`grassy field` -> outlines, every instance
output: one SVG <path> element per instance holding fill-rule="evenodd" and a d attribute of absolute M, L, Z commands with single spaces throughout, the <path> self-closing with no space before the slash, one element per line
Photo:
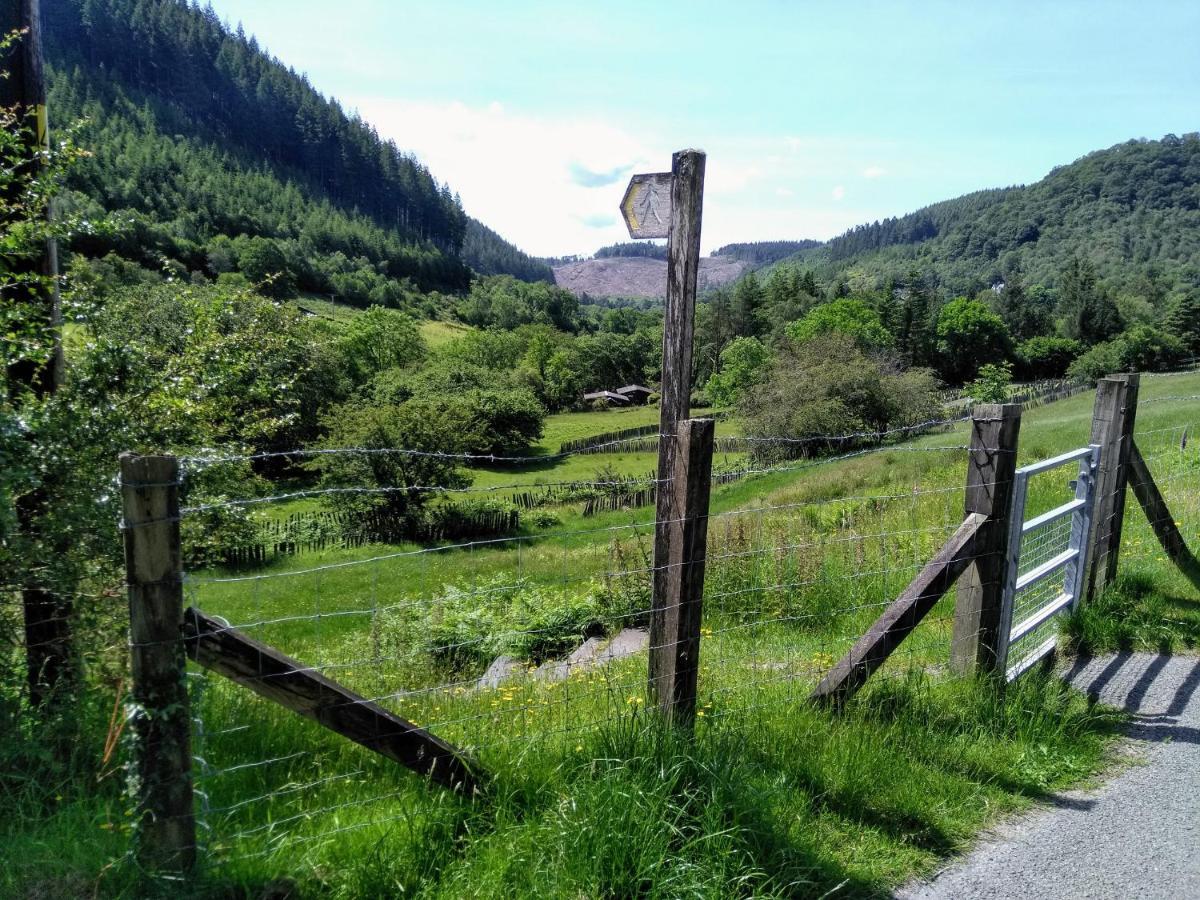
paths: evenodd
<path fill-rule="evenodd" d="M 422 335 L 430 349 L 434 349 L 449 343 L 473 330 L 469 326 L 458 323 L 431 320 L 421 321 L 420 330 Z"/>
<path fill-rule="evenodd" d="M 587 438 L 595 435 L 659 423 L 660 412 L 656 404 L 606 410 L 555 414 L 547 418 L 543 436 L 538 446 L 550 453 L 557 453 L 561 444 L 565 441 Z"/>
<path fill-rule="evenodd" d="M 808 689 L 924 563 L 961 519 L 967 428 L 960 426 L 856 459 L 793 466 L 713 489 L 700 678 L 701 714 L 694 744 L 660 728 L 645 712 L 645 654 L 556 683 L 522 678 L 494 690 L 475 690 L 474 681 L 495 653 L 512 652 L 534 666 L 592 634 L 646 622 L 651 509 L 630 510 L 586 518 L 565 507 L 557 524 L 507 540 L 464 548 L 378 546 L 281 559 L 256 572 L 192 572 L 188 599 L 463 746 L 496 775 L 487 800 L 473 803 L 430 789 L 390 764 L 213 677 L 195 679 L 206 868 L 192 889 L 198 894 L 256 893 L 273 878 L 294 878 L 302 896 L 881 896 L 912 875 L 932 870 L 992 820 L 1098 772 L 1120 719 L 1037 674 L 1002 698 L 990 684 L 944 677 L 953 597 L 945 598 L 846 715 L 834 716 L 803 703 Z M 115 790 L 70 788 L 57 801 L 32 784 L 0 831 L 0 895 L 60 884 L 128 896 L 147 889 L 128 865 L 101 870 L 126 848 L 124 804 Z M 1068 626 L 1070 640 L 1087 647 L 1194 645 L 1200 605 L 1195 589 L 1165 561 L 1131 496 L 1119 586 Z M 1138 414 L 1138 441 L 1194 548 L 1200 519 L 1200 467 L 1182 429 L 1197 418 L 1194 404 L 1145 402 Z M 1087 442 L 1091 393 L 1025 413 L 1019 463 L 1031 462 Z M 1142 400 L 1200 394 L 1200 375 L 1144 379 Z M 1030 515 L 1062 502 L 1069 489 L 1062 477 L 1033 482 Z M 606 414 L 581 414 L 556 426 L 564 436 L 621 428 Z M 629 454 L 625 465 L 653 468 L 653 454 Z M 607 456 L 576 457 L 589 477 Z"/>
<path fill-rule="evenodd" d="M 307 295 L 291 302 L 295 307 L 306 313 L 319 316 L 341 322 L 346 322 L 363 312 L 361 308 L 324 299 L 315 295 Z M 430 349 L 435 349 L 448 343 L 471 331 L 471 327 L 460 323 L 432 320 L 423 320 L 419 323 L 421 335 Z"/>

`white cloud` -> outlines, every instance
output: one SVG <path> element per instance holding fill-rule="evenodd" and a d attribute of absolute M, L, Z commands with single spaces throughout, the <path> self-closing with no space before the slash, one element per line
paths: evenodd
<path fill-rule="evenodd" d="M 868 179 L 874 179 L 882 177 L 886 174 L 886 170 L 878 165 L 870 165 L 862 171 L 862 177 Z"/>
<path fill-rule="evenodd" d="M 383 134 L 414 155 L 439 179 L 461 195 L 465 209 L 471 214 L 526 251 L 540 255 L 590 253 L 603 244 L 628 237 L 616 214 L 628 172 L 661 170 L 670 157 L 622 129 L 594 119 L 550 120 L 515 113 L 497 102 L 476 109 L 460 103 L 439 104 L 377 98 L 358 99 L 358 111 Z"/>
<path fill-rule="evenodd" d="M 832 198 L 836 201 L 841 201 L 845 196 L 846 190 L 843 185 L 837 185 L 832 189 L 831 194 Z"/>
<path fill-rule="evenodd" d="M 549 119 L 516 111 L 498 101 L 474 107 L 459 103 L 414 102 L 381 98 L 351 98 L 363 118 L 429 167 L 434 176 L 460 194 L 466 211 L 524 250 L 537 255 L 589 254 L 604 244 L 630 239 L 617 210 L 629 173 L 663 171 L 670 167 L 671 151 L 706 136 L 642 133 L 595 118 Z M 705 252 L 728 242 L 829 237 L 879 213 L 818 200 L 822 180 L 835 177 L 841 156 L 835 143 L 796 139 L 785 144 L 793 153 L 780 155 L 779 140 L 740 136 L 734 140 L 715 133 L 699 144 L 708 151 L 703 232 Z M 832 192 L 835 202 L 845 197 L 841 184 Z"/>

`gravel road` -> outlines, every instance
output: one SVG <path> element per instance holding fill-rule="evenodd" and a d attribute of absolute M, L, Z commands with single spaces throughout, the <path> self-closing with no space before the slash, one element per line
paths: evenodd
<path fill-rule="evenodd" d="M 1137 761 L 1095 790 L 1060 794 L 1049 806 L 1001 826 L 983 843 L 931 881 L 907 886 L 895 895 L 903 900 L 968 900 L 991 898 L 1098 900 L 1102 898 L 1136 898 L 1140 900 L 1200 898 L 1200 658 L 1127 653 L 1076 662 L 1066 675 L 1075 686 L 1133 714 L 1128 746 Z"/>

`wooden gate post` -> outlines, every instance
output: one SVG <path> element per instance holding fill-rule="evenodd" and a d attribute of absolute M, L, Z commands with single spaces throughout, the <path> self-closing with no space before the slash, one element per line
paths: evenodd
<path fill-rule="evenodd" d="M 1140 378 L 1139 374 L 1120 374 L 1101 379 L 1098 384 L 1092 424 L 1091 443 L 1100 445 L 1101 451 L 1092 529 L 1088 584 L 1084 602 L 1091 602 L 1116 575 L 1122 531 L 1133 432 L 1137 407 Z"/>
<path fill-rule="evenodd" d="M 130 724 L 134 746 L 133 781 L 136 786 L 134 833 L 136 858 L 149 871 L 182 872 L 191 868 L 195 860 L 195 829 L 191 773 L 190 720 L 183 627 L 183 603 L 178 460 L 171 456 L 141 456 L 127 453 L 120 456 L 125 556 L 129 606 L 133 712 Z"/>
<path fill-rule="evenodd" d="M 1021 404 L 988 404 L 976 406 L 972 414 L 972 430 L 966 487 L 965 510 L 967 515 L 980 514 L 986 517 L 977 534 L 974 560 L 958 579 L 951 657 L 952 668 L 960 674 L 995 671 L 999 657 L 1003 585 L 1021 412 Z"/>
<path fill-rule="evenodd" d="M 694 721 L 696 701 L 713 447 L 714 423 L 712 419 L 691 419 L 680 423 L 677 432 L 672 479 L 668 485 L 660 485 L 660 493 L 670 491 L 674 519 L 667 523 L 669 554 L 661 571 L 664 592 L 654 597 L 649 640 L 649 691 L 653 703 L 674 723 L 688 726 Z"/>

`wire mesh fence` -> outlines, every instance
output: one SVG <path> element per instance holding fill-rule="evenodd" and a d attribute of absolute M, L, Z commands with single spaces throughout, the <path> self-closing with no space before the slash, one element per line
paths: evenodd
<path fill-rule="evenodd" d="M 206 860 L 232 866 L 268 855 L 308 855 L 315 866 L 347 831 L 371 834 L 409 827 L 422 808 L 420 779 L 368 748 L 381 732 L 355 743 L 321 725 L 341 706 L 376 706 L 407 728 L 428 731 L 492 774 L 594 750 L 604 735 L 647 719 L 656 698 L 647 678 L 649 655 L 676 645 L 650 646 L 655 577 L 672 567 L 654 558 L 657 519 L 650 504 L 657 492 L 674 490 L 674 478 L 644 478 L 654 493 L 585 517 L 574 495 L 555 506 L 560 515 L 510 534 L 455 541 L 344 545 L 258 561 L 253 568 L 206 565 L 185 574 L 185 602 L 215 619 L 218 632 L 237 633 L 285 655 L 286 669 L 244 671 L 239 684 L 195 667 L 188 673 L 199 840 Z M 825 458 L 795 453 L 789 442 L 743 437 L 772 451 L 743 453 L 711 478 L 725 487 L 708 512 L 696 717 L 698 727 L 753 728 L 756 714 L 800 703 L 963 526 L 963 476 L 974 451 L 950 437 L 896 445 L 883 443 L 892 432 L 835 436 L 838 441 L 875 441 Z M 328 484 L 267 495 L 209 497 L 182 508 L 183 522 L 215 513 L 417 494 L 424 499 L 491 494 L 520 483 L 493 478 L 475 486 Z M 952 673 L 950 646 L 960 638 L 955 590 L 948 590 L 880 670 L 879 675 L 945 678 Z M 1196 531 L 1196 459 L 1187 424 L 1139 430 L 1137 440 L 1162 487 Z M 316 722 L 255 695 L 253 685 L 299 674 L 325 677 L 349 694 L 324 704 Z M 1026 575 L 1060 555 L 1072 539 L 1070 516 L 1040 523 L 1024 536 L 1018 575 Z M 1073 496 L 1069 474 L 1059 470 L 1031 478 L 1026 513 L 1034 519 Z M 1052 578 L 1032 586 L 1015 598 L 1013 622 L 1052 602 L 1062 585 Z M 883 489 L 858 475 L 857 460 L 876 454 L 900 471 Z M 1055 634 L 1056 618 L 1016 640 L 1010 662 Z M 600 473 L 585 486 L 603 492 L 625 482 Z M 194 468 L 254 460 L 248 457 L 191 459 Z M 981 544 L 959 561 L 966 565 L 995 552 Z M 455 457 L 462 466 L 491 466 L 497 458 Z M 348 450 L 333 452 L 409 455 L 405 449 Z M 960 421 L 920 424 L 926 432 Z M 921 466 L 903 465 L 921 453 Z"/>
<path fill-rule="evenodd" d="M 1146 467 L 1172 516 L 1171 523 L 1191 549 L 1200 546 L 1200 445 L 1197 441 L 1200 418 L 1196 411 L 1200 396 L 1170 394 L 1146 399 L 1139 402 L 1139 417 L 1134 440 Z M 1166 562 L 1166 553 L 1146 516 L 1139 514 L 1128 518 L 1122 541 L 1122 556 L 1143 561 Z M 1132 496 L 1128 502 L 1136 503 Z"/>
<path fill-rule="evenodd" d="M 251 571 L 216 568 L 186 574 L 185 601 L 229 628 L 289 655 L 298 667 L 318 673 L 460 748 L 488 770 L 500 770 L 532 755 L 580 753 L 588 735 L 642 718 L 653 699 L 646 691 L 656 518 L 651 507 L 613 512 L 597 522 L 436 546 L 366 546 L 276 560 Z M 719 719 L 771 704 L 798 701 L 960 523 L 964 445 L 927 447 L 862 448 L 849 455 L 928 453 L 938 460 L 945 481 L 929 488 L 916 481 L 904 492 L 841 497 L 837 486 L 825 485 L 815 494 L 713 511 L 709 519 L 698 717 Z M 383 828 L 411 813 L 415 778 L 394 764 L 216 675 L 191 671 L 198 814 L 205 854 L 229 864 L 265 854 L 303 852 L 349 829 Z M 888 669 L 943 669 L 953 613 L 950 597 Z M 298 491 L 270 497 L 228 498 L 184 508 L 184 518 L 222 508 L 293 503 Z M 742 463 L 750 478 L 826 466 L 833 460 L 793 459 L 771 464 Z"/>

